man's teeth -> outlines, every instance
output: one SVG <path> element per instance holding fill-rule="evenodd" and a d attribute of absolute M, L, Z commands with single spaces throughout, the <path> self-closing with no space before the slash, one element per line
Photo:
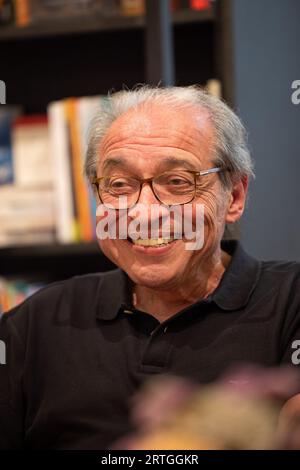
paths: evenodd
<path fill-rule="evenodd" d="M 142 246 L 159 246 L 166 245 L 174 240 L 173 238 L 159 238 L 155 239 L 141 239 L 131 240 L 133 244 L 139 245 Z"/>

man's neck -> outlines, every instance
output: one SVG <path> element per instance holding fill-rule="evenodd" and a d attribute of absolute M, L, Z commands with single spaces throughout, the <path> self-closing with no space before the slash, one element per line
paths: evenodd
<path fill-rule="evenodd" d="M 163 322 L 181 310 L 209 296 L 218 286 L 225 271 L 230 262 L 231 256 L 227 253 L 221 250 L 221 255 L 217 261 L 210 265 L 202 266 L 194 277 L 192 283 L 189 279 L 188 285 L 182 284 L 169 290 L 155 289 L 135 284 L 133 291 L 133 301 L 135 308 L 148 313 L 154 317 L 161 323 Z"/>

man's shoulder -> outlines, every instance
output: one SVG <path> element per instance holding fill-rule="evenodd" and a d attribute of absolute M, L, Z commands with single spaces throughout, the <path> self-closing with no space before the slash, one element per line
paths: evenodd
<path fill-rule="evenodd" d="M 269 277 L 275 279 L 273 280 L 279 282 L 283 281 L 288 283 L 292 280 L 299 281 L 300 279 L 300 263 L 295 261 L 277 260 L 270 261 L 266 261 L 262 260 L 261 262 L 261 272 L 263 276 Z"/>
<path fill-rule="evenodd" d="M 237 295 L 238 300 L 235 304 L 241 303 L 240 299 L 249 301 L 250 295 L 255 302 L 259 299 L 266 299 L 266 295 L 271 297 L 275 292 L 277 299 L 289 301 L 292 293 L 298 299 L 300 305 L 300 263 L 296 261 L 280 260 L 268 260 L 258 259 L 247 252 L 238 240 L 226 240 L 222 242 L 222 248 L 230 254 L 232 258 L 230 263 L 224 276 L 224 283 L 226 288 L 225 295 L 229 294 L 229 299 L 228 303 L 232 305 L 233 292 L 238 288 L 239 292 Z M 222 301 L 225 299 L 223 294 Z"/>
<path fill-rule="evenodd" d="M 295 261 L 274 260 L 276 261 L 261 261 L 259 266 L 261 266 L 258 287 L 261 294 L 266 294 L 275 296 L 286 308 L 293 305 L 299 310 L 300 304 L 300 263 Z"/>
<path fill-rule="evenodd" d="M 59 321 L 59 317 L 64 316 L 66 320 L 70 317 L 71 313 L 77 310 L 90 312 L 90 314 L 95 308 L 100 296 L 111 286 L 117 286 L 122 276 L 122 271 L 118 268 L 111 271 L 79 275 L 67 279 L 51 283 L 42 288 L 28 298 L 20 304 L 3 314 L 2 320 L 7 321 L 12 320 L 12 322 L 22 322 L 26 321 L 25 317 L 29 316 L 32 321 L 36 316 L 41 321 L 53 320 L 55 316 Z"/>

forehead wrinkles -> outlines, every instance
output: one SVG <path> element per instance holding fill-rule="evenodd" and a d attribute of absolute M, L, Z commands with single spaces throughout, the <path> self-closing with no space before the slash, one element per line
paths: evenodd
<path fill-rule="evenodd" d="M 138 148 L 146 145 L 151 146 L 197 151 L 200 147 L 204 147 L 208 151 L 212 145 L 213 141 L 213 129 L 207 111 L 183 110 L 174 110 L 166 110 L 160 106 L 156 106 L 155 109 L 131 110 L 119 117 L 111 126 L 103 138 L 99 149 L 101 154 L 104 155 L 116 148 Z"/>

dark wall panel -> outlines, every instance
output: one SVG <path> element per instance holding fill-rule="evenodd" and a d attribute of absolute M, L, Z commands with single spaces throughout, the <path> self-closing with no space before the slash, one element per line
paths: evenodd
<path fill-rule="evenodd" d="M 300 79 L 300 0 L 233 0 L 233 17 L 235 80 L 235 101 L 236 107 L 249 132 L 249 139 L 256 167 L 256 179 L 251 188 L 248 208 L 242 224 L 242 237 L 245 247 L 253 254 L 264 259 L 288 259 L 300 261 L 300 130 L 300 106 L 291 103 L 291 85 L 293 80 Z"/>

